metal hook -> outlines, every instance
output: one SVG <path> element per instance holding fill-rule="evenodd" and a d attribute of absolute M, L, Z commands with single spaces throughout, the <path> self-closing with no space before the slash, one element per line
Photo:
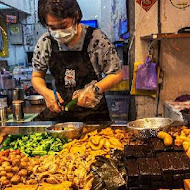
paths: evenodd
<path fill-rule="evenodd" d="M 151 55 L 151 52 L 153 48 L 153 40 L 151 41 L 150 42 L 147 49 L 148 53 L 148 55 Z"/>

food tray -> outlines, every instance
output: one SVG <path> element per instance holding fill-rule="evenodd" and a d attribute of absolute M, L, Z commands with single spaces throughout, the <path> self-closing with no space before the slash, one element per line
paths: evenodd
<path fill-rule="evenodd" d="M 30 134 L 37 132 L 45 132 L 45 130 L 46 128 L 52 126 L 54 122 L 47 121 L 43 122 L 45 121 L 41 122 L 13 122 L 1 123 L 0 130 L 0 134 L 3 133 L 8 134 L 6 135 L 17 134 L 21 134 L 25 135 Z"/>
<path fill-rule="evenodd" d="M 26 135 L 36 133 L 36 132 L 41 133 L 45 132 L 47 127 L 50 127 L 56 123 L 57 122 L 49 121 L 41 122 L 27 122 L 20 123 L 14 122 L 6 123 L 6 125 L 2 123 L 1 122 L 2 126 L 0 126 L 0 135 L 3 134 L 10 135 L 17 134 L 21 134 Z M 126 130 L 127 123 L 126 122 L 114 123 L 107 122 L 103 122 L 98 124 L 97 123 L 95 124 L 89 123 L 91 124 L 85 124 L 83 130 L 83 135 L 97 129 L 100 130 L 104 128 L 109 127 L 116 129 L 119 129 Z"/>

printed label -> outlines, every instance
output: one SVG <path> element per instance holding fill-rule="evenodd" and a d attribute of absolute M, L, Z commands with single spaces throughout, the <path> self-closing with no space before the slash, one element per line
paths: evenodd
<path fill-rule="evenodd" d="M 65 80 L 64 78 L 65 82 L 65 87 L 70 88 L 71 87 L 75 87 L 76 86 L 75 71 L 76 70 L 70 69 L 66 69 L 65 76 Z"/>

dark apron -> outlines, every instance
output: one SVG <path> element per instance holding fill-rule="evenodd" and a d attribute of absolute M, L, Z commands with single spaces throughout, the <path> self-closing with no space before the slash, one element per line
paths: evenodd
<path fill-rule="evenodd" d="M 87 51 L 89 43 L 92 38 L 92 34 L 95 28 L 88 27 L 82 51 L 60 51 L 58 47 L 58 43 L 53 39 L 51 39 L 52 48 L 52 52 L 49 65 L 49 69 L 55 80 L 55 84 L 57 89 L 64 101 L 64 105 L 65 105 L 72 100 L 72 96 L 74 91 L 84 88 L 84 86 L 94 80 L 101 80 L 100 76 L 97 76 L 94 70 Z M 101 101 L 94 109 L 89 108 L 85 108 L 78 106 L 74 107 L 74 109 L 70 111 L 66 112 L 64 110 L 64 115 L 52 112 L 48 109 L 44 110 L 37 118 L 39 120 L 62 121 L 62 122 L 73 121 L 110 121 L 109 113 L 104 95 Z"/>

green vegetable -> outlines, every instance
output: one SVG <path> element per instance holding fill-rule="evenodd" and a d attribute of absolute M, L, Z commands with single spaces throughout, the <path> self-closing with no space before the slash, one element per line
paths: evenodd
<path fill-rule="evenodd" d="M 65 107 L 65 111 L 69 111 L 70 110 L 75 106 L 76 106 L 77 102 L 78 102 L 78 98 L 76 98 L 74 99 L 68 103 Z"/>
<path fill-rule="evenodd" d="M 36 134 L 26 135 L 21 135 L 17 136 L 13 135 L 9 135 L 7 139 L 3 142 L 1 150 L 11 149 L 16 150 L 14 149 L 19 149 L 27 155 L 29 156 L 33 156 L 40 155 L 40 156 L 49 154 L 55 154 L 63 149 L 63 145 L 68 142 L 66 141 L 68 140 L 64 139 L 62 140 L 58 138 L 54 138 L 46 133 L 34 133 Z"/>
<path fill-rule="evenodd" d="M 13 141 L 17 139 L 22 137 L 22 135 L 9 135 L 3 143 L 3 146 L 7 146 L 8 145 Z"/>
<path fill-rule="evenodd" d="M 37 155 L 44 156 L 42 155 L 47 155 L 47 151 L 33 151 L 32 154 L 33 156 Z"/>
<path fill-rule="evenodd" d="M 3 143 L 3 146 L 8 146 L 11 142 L 11 140 L 9 136 Z"/>

